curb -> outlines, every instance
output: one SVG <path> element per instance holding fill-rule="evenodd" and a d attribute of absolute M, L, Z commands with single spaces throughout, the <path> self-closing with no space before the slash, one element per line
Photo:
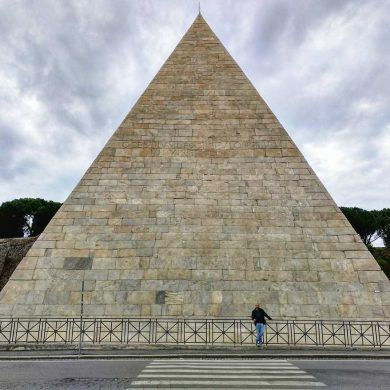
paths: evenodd
<path fill-rule="evenodd" d="M 21 361 L 44 360 L 135 360 L 172 359 L 212 359 L 216 360 L 221 359 L 289 359 L 300 360 L 304 359 L 315 360 L 352 360 L 356 359 L 369 360 L 385 360 L 390 359 L 390 354 L 333 354 L 301 354 L 287 353 L 275 354 L 261 353 L 239 354 L 241 353 L 221 354 L 183 354 L 177 353 L 169 354 L 121 354 L 113 355 L 105 354 L 99 355 L 95 354 L 67 355 L 62 354 L 56 355 L 36 355 L 14 356 L 0 356 L 0 361 Z"/>

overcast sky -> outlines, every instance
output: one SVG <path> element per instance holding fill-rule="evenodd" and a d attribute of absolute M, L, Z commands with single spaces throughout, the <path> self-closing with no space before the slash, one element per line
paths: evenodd
<path fill-rule="evenodd" d="M 88 0 L 0 0 L 0 202 L 22 197 L 39 197 L 63 202 L 174 48 L 197 14 L 198 1 Z M 339 205 L 364 207 L 368 209 L 390 207 L 390 0 L 285 0 L 230 1 L 222 0 L 202 0 L 202 14 L 277 116 Z"/>

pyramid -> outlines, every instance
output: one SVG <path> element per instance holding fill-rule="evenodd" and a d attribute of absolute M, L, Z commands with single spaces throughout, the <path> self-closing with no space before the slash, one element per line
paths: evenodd
<path fill-rule="evenodd" d="M 81 289 L 83 285 L 84 314 L 91 316 L 145 316 L 212 317 L 247 316 L 255 303 L 260 302 L 271 316 L 284 318 L 381 319 L 390 317 L 389 281 L 275 116 L 201 16 L 199 15 L 173 52 L 18 267 L 0 295 L 0 314 L 4 316 L 36 315 L 43 316 L 76 316 L 80 314 Z"/>

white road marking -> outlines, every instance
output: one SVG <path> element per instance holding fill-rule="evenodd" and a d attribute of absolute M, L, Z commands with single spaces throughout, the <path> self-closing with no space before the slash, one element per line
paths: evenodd
<path fill-rule="evenodd" d="M 199 385 L 208 384 L 222 386 L 230 386 L 234 383 L 231 381 L 222 381 L 216 380 L 210 381 L 188 380 L 167 380 L 163 379 L 161 380 L 142 380 L 140 381 L 136 380 L 131 384 L 138 385 L 148 386 L 153 385 L 153 386 L 162 385 Z M 307 381 L 292 381 L 294 380 L 286 381 L 268 381 L 252 380 L 250 381 L 242 380 L 236 383 L 240 385 L 263 386 L 270 386 L 274 385 L 281 386 L 298 386 L 298 388 L 305 387 L 318 387 L 327 386 L 324 384 L 319 382 Z"/>
<path fill-rule="evenodd" d="M 181 361 L 177 363 L 173 362 L 152 362 L 151 365 L 156 366 L 173 365 L 171 364 L 178 365 L 187 365 L 208 366 L 212 365 L 215 366 L 226 366 L 227 363 L 224 364 L 220 362 L 194 362 L 181 362 Z M 254 367 L 274 366 L 283 367 L 288 366 L 292 366 L 292 364 L 290 363 L 265 362 L 263 363 L 265 364 L 247 362 L 246 364 L 229 361 L 228 365 L 233 365 L 239 367 L 249 367 L 247 366 Z"/>
<path fill-rule="evenodd" d="M 145 374 L 141 373 L 143 374 L 138 375 L 138 378 L 186 378 L 213 379 L 211 378 L 222 379 L 226 378 L 233 379 L 243 379 L 243 375 L 226 375 L 228 374 L 222 375 L 206 375 L 202 374 L 194 375 L 189 374 L 185 375 L 171 374 Z M 290 375 L 261 375 L 261 379 L 290 379 L 293 377 Z M 299 379 L 314 379 L 314 377 L 310 375 L 294 375 L 294 379 L 298 378 Z M 258 375 L 254 376 L 250 376 L 246 375 L 244 379 L 259 379 Z"/>
<path fill-rule="evenodd" d="M 246 388 L 256 388 L 260 387 L 264 390 L 269 389 L 300 389 L 326 387 L 324 383 L 317 381 L 315 377 L 307 373 L 286 360 L 263 360 L 259 361 L 231 360 L 207 360 L 165 359 L 151 361 L 132 383 L 129 389 L 154 389 L 183 388 L 187 389 L 194 388 L 205 390 L 209 389 Z"/>
<path fill-rule="evenodd" d="M 169 365 L 151 365 L 148 367 L 159 368 L 196 368 L 194 367 L 201 368 L 211 368 L 216 369 L 221 368 L 230 369 L 234 368 L 235 369 L 251 370 L 274 369 L 282 370 L 287 369 L 291 369 L 295 367 L 293 365 L 287 366 L 282 366 L 280 367 L 276 365 L 268 366 L 248 366 L 244 367 L 244 366 L 227 365 L 221 366 L 223 365 L 211 365 L 213 364 L 207 365 L 181 364 L 179 365 L 171 364 Z"/>
<path fill-rule="evenodd" d="M 228 374 L 235 373 L 239 374 L 252 375 L 256 374 L 257 378 L 259 375 L 268 374 L 303 374 L 306 372 L 297 368 L 296 369 L 292 368 L 288 370 L 275 370 L 277 369 L 269 370 L 242 370 L 230 369 L 224 370 L 218 369 L 214 370 L 206 369 L 182 369 L 178 368 L 178 369 L 173 368 L 167 369 L 151 369 L 147 368 L 143 370 L 143 372 L 156 373 L 207 373 L 212 373 L 221 374 L 225 373 Z"/>
<path fill-rule="evenodd" d="M 240 365 L 244 365 L 248 364 L 253 365 L 260 365 L 261 363 L 268 364 L 281 364 L 279 365 L 288 364 L 292 364 L 288 360 L 282 361 L 270 359 L 264 360 L 250 359 L 246 360 L 240 359 L 228 359 L 228 362 L 233 363 Z M 219 364 L 223 364 L 223 361 L 221 359 L 217 360 L 211 360 L 199 359 L 195 360 L 179 359 L 167 359 L 165 360 L 153 360 L 150 364 L 163 364 L 170 363 L 173 361 L 178 364 L 183 363 L 206 364 L 210 363 Z"/>

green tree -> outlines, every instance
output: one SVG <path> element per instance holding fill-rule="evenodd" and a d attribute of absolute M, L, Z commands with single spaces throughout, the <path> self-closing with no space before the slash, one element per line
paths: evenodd
<path fill-rule="evenodd" d="M 24 233 L 23 227 L 25 223 L 24 214 L 19 205 L 12 202 L 4 202 L 0 207 L 0 238 L 11 237 L 23 237 Z"/>
<path fill-rule="evenodd" d="M 370 251 L 376 259 L 382 270 L 387 276 L 390 280 L 390 248 L 370 247 Z"/>
<path fill-rule="evenodd" d="M 376 240 L 380 237 L 379 232 L 383 222 L 381 211 L 374 210 L 370 211 L 366 210 L 356 207 L 339 207 L 355 230 L 359 235 L 364 243 L 369 246 Z"/>
<path fill-rule="evenodd" d="M 6 202 L 0 205 L 0 238 L 31 236 L 40 234 L 60 207 L 61 203 L 58 202 L 48 201 L 38 198 L 21 198 Z"/>
<path fill-rule="evenodd" d="M 379 235 L 382 239 L 386 248 L 390 248 L 390 209 L 386 208 L 381 211 L 381 225 L 379 229 Z"/>

